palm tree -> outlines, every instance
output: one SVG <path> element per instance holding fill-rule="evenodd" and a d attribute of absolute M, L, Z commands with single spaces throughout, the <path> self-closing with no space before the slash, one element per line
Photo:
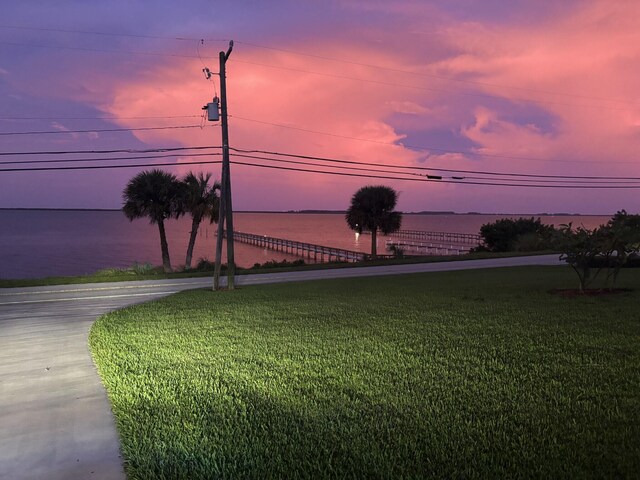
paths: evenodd
<path fill-rule="evenodd" d="M 350 228 L 361 234 L 363 230 L 371 232 L 372 243 L 371 250 L 371 258 L 377 258 L 377 234 L 378 230 L 385 235 L 400 230 L 402 214 L 392 210 L 396 207 L 398 193 L 393 189 L 385 186 L 365 186 L 358 190 L 353 196 L 351 200 L 351 204 L 346 214 L 345 218 Z"/>
<path fill-rule="evenodd" d="M 124 204 L 122 208 L 124 214 L 131 221 L 138 218 L 149 217 L 151 224 L 157 224 L 159 229 L 163 266 L 165 272 L 171 272 L 171 265 L 165 229 L 164 220 L 172 217 L 176 218 L 183 213 L 181 200 L 183 187 L 174 175 L 158 169 L 140 172 L 129 181 L 123 192 L 123 198 Z"/>
<path fill-rule="evenodd" d="M 192 225 L 185 263 L 185 269 L 191 268 L 192 255 L 200 223 L 205 218 L 209 218 L 211 223 L 217 222 L 219 215 L 219 197 L 217 192 L 222 188 L 219 182 L 215 182 L 210 187 L 209 182 L 211 178 L 211 174 L 203 174 L 201 171 L 197 176 L 190 172 L 181 180 L 185 187 L 183 202 L 185 211 L 189 212 L 192 217 Z"/>

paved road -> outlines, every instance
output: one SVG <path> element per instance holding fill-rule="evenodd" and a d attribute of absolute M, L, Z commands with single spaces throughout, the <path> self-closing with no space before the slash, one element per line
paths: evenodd
<path fill-rule="evenodd" d="M 110 406 L 91 359 L 87 344 L 89 329 L 96 317 L 111 310 L 165 296 L 182 290 L 211 287 L 211 278 L 187 279 L 21 288 L 0 290 L 0 479 L 125 479 L 119 452 L 119 445 Z M 355 268 L 238 276 L 238 286 L 318 279 L 413 273 L 528 265 L 558 265 L 557 255 L 546 256 Z"/>

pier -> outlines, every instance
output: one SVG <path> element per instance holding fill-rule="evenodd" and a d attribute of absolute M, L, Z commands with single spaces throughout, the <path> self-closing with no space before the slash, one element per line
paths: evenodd
<path fill-rule="evenodd" d="M 399 230 L 386 236 L 389 237 L 419 240 L 425 242 L 438 242 L 442 244 L 455 245 L 466 245 L 475 247 L 483 242 L 479 234 L 458 233 L 444 232 L 436 232 L 416 230 Z"/>
<path fill-rule="evenodd" d="M 263 248 L 308 258 L 312 259 L 316 262 L 335 261 L 357 262 L 368 259 L 371 256 L 362 252 L 330 247 L 291 240 L 249 233 L 234 231 L 234 241 L 241 242 Z M 378 255 L 379 258 L 389 258 L 393 255 Z"/>
<path fill-rule="evenodd" d="M 457 255 L 469 253 L 470 249 L 481 244 L 482 240 L 481 236 L 477 234 L 446 232 L 437 232 L 417 230 L 399 230 L 384 237 L 389 238 L 396 238 L 400 240 L 386 240 L 386 246 L 387 250 L 391 250 L 395 248 L 401 249 L 405 255 Z"/>
<path fill-rule="evenodd" d="M 481 243 L 480 235 L 460 233 L 434 232 L 415 230 L 401 230 L 386 236 L 401 239 L 397 241 L 391 240 L 386 241 L 386 247 L 388 251 L 395 247 L 401 249 L 405 255 L 458 255 L 468 253 L 471 248 Z M 286 239 L 244 232 L 234 231 L 234 240 L 243 243 L 262 248 L 310 259 L 316 262 L 326 262 L 335 261 L 356 262 L 366 260 L 371 256 L 367 253 Z M 391 258 L 395 255 L 383 254 L 378 258 Z M 223 234 L 226 236 L 226 229 Z"/>
<path fill-rule="evenodd" d="M 386 246 L 387 250 L 392 250 L 394 247 L 403 251 L 404 255 L 459 255 L 469 253 L 470 249 L 470 246 L 457 245 L 406 241 L 387 241 Z"/>

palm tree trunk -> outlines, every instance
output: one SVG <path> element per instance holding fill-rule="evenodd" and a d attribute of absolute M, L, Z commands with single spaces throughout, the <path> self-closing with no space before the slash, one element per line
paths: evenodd
<path fill-rule="evenodd" d="M 185 269 L 190 269 L 192 260 L 193 251 L 201 218 L 197 218 L 194 216 L 192 220 L 192 227 L 189 240 L 185 263 Z"/>
<path fill-rule="evenodd" d="M 168 273 L 172 271 L 169 254 L 168 246 L 164 224 L 164 222 L 161 218 L 158 222 L 158 226 L 160 235 L 160 241 L 161 245 L 162 257 L 164 271 Z"/>
<path fill-rule="evenodd" d="M 372 245 L 371 248 L 371 258 L 376 260 L 377 256 L 377 228 L 374 228 L 371 232 Z"/>

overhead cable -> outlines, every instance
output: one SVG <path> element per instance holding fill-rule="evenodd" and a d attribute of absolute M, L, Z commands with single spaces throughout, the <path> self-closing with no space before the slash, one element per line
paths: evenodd
<path fill-rule="evenodd" d="M 114 132 L 148 131 L 161 130 L 184 129 L 189 129 L 196 128 L 201 129 L 206 127 L 199 125 L 183 125 L 179 126 L 151 127 L 123 128 L 101 129 L 75 130 L 64 130 L 42 131 L 0 132 L 0 136 L 36 135 L 37 134 L 64 134 L 87 133 Z"/>
<path fill-rule="evenodd" d="M 574 160 L 548 159 L 524 156 L 494 154 L 464 150 L 460 150 L 422 145 L 423 146 L 409 144 L 389 142 L 359 137 L 348 136 L 340 134 L 309 129 L 278 123 L 269 122 L 235 115 L 229 115 L 230 118 L 287 129 L 337 138 L 398 147 L 419 151 L 432 151 L 465 155 L 477 157 L 504 159 L 511 159 L 536 162 L 571 163 L 578 163 L 582 164 L 589 163 L 604 163 L 609 164 L 613 163 L 628 164 L 638 164 L 634 161 L 615 161 L 611 160 L 603 161 L 588 161 Z"/>

